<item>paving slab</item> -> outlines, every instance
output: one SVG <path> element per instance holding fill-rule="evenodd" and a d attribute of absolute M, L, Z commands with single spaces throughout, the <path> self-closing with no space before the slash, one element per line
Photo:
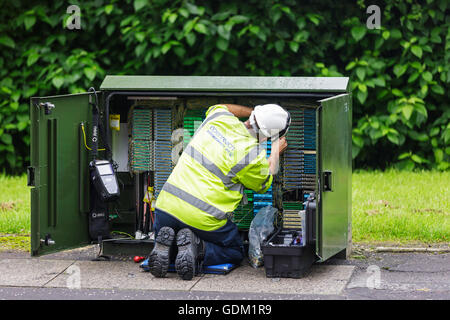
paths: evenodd
<path fill-rule="evenodd" d="M 243 265 L 226 276 L 220 275 L 205 275 L 193 286 L 192 291 L 210 291 L 233 292 L 267 293 L 290 294 L 315 294 L 338 295 L 343 291 L 351 276 L 355 267 L 354 266 L 334 265 L 314 265 L 309 273 L 300 279 L 284 278 L 266 278 L 264 268 L 255 269 L 248 265 Z"/>
<path fill-rule="evenodd" d="M 209 275 L 197 276 L 191 281 L 181 281 L 176 273 L 168 273 L 165 278 L 156 278 L 147 272 L 143 272 L 135 262 L 110 261 L 77 261 L 66 270 L 47 283 L 44 287 L 53 288 L 66 288 L 74 285 L 77 276 L 79 275 L 79 289 L 128 289 L 175 291 L 210 292 L 238 292 L 284 294 L 317 294 L 338 295 L 343 291 L 354 270 L 354 266 L 324 265 L 313 266 L 311 272 L 301 279 L 266 278 L 264 268 L 255 269 L 247 265 L 241 266 L 227 275 Z"/>
<path fill-rule="evenodd" d="M 67 260 L 46 260 L 38 258 L 30 258 L 28 259 L 4 259 L 0 260 L 0 286 L 11 286 L 21 287 L 23 286 L 30 287 L 37 286 L 35 287 L 43 286 L 61 273 L 71 265 L 75 261 Z"/>
<path fill-rule="evenodd" d="M 152 290 L 175 290 L 188 291 L 201 278 L 199 277 L 191 281 L 181 281 L 176 273 L 168 273 L 166 278 L 155 278 L 148 272 L 143 272 L 139 265 L 131 261 L 77 261 L 67 270 L 45 285 L 45 287 L 77 287 L 77 276 L 79 280 L 79 288 L 84 289 L 129 289 Z"/>

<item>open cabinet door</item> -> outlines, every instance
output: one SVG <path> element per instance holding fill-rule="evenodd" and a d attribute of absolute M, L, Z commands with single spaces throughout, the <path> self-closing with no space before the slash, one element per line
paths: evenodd
<path fill-rule="evenodd" d="M 316 250 L 319 257 L 323 261 L 339 253 L 345 252 L 349 241 L 351 241 L 351 176 L 352 172 L 351 161 L 351 117 L 352 107 L 350 94 L 342 94 L 319 101 L 322 105 L 319 109 L 319 156 L 318 160 L 319 194 L 319 207 L 317 219 L 317 235 Z"/>
<path fill-rule="evenodd" d="M 89 195 L 89 151 L 85 148 L 83 132 L 81 126 L 83 122 L 87 136 L 91 136 L 91 126 L 87 124 L 92 121 L 92 109 L 89 103 L 89 93 L 37 98 L 32 98 L 30 106 L 31 132 L 31 165 L 28 169 L 28 184 L 31 188 L 31 255 L 35 256 L 77 247 L 90 243 L 88 229 Z"/>

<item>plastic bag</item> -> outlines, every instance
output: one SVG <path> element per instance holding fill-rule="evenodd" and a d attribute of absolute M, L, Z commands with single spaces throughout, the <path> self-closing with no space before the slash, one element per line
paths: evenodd
<path fill-rule="evenodd" d="M 250 265 L 255 268 L 263 266 L 263 255 L 261 247 L 263 241 L 267 240 L 268 236 L 273 233 L 274 229 L 274 219 L 276 214 L 278 210 L 270 206 L 267 206 L 260 209 L 252 221 L 250 227 L 248 235 L 249 235 L 249 251 L 248 253 Z"/>

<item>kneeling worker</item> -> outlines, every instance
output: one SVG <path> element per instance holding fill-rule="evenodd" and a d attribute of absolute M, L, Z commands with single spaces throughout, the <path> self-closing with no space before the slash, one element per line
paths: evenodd
<path fill-rule="evenodd" d="M 230 219 L 230 215 L 242 200 L 244 186 L 259 193 L 265 193 L 272 184 L 273 176 L 278 170 L 279 155 L 286 149 L 287 143 L 284 137 L 290 125 L 290 114 L 281 107 L 273 104 L 257 106 L 253 109 L 248 107 L 231 104 L 211 106 L 206 113 L 206 118 L 196 132 L 193 138 L 183 152 L 157 199 L 156 204 L 154 229 L 156 234 L 155 245 L 149 257 L 150 272 L 156 277 L 165 277 L 176 244 L 178 251 L 175 261 L 176 271 L 182 279 L 189 280 L 201 271 L 201 265 L 214 265 L 227 263 L 240 264 L 244 256 L 244 247 L 236 225 Z M 272 138 L 272 152 L 267 160 L 265 150 L 258 144 L 268 138 Z M 237 118 L 248 118 L 244 123 Z"/>

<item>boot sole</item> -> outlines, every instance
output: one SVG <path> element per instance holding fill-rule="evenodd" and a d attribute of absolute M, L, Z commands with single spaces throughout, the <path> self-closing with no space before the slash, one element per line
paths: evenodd
<path fill-rule="evenodd" d="M 183 280 L 191 280 L 196 273 L 196 261 L 195 254 L 192 248 L 194 246 L 192 243 L 194 235 L 189 229 L 183 229 L 178 232 L 176 241 L 178 249 L 178 252 L 175 263 L 175 267 L 178 274 Z"/>
<path fill-rule="evenodd" d="M 173 229 L 169 227 L 162 227 L 159 232 L 155 240 L 155 245 L 149 257 L 149 268 L 152 275 L 159 278 L 165 277 L 168 270 L 169 265 L 170 253 L 175 237 L 175 233 Z"/>

